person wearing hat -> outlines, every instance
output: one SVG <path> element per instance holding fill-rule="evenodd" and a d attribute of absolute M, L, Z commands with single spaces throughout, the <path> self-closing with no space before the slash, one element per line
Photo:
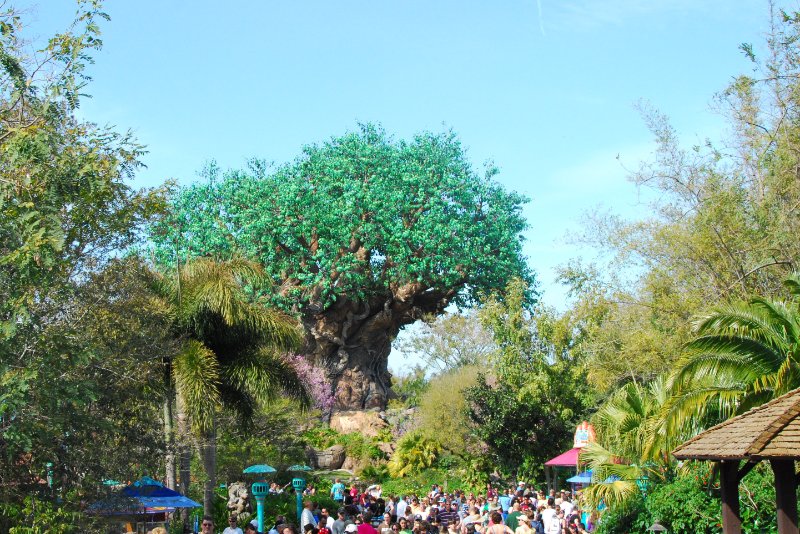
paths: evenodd
<path fill-rule="evenodd" d="M 520 514 L 517 518 L 518 525 L 515 530 L 515 534 L 533 534 L 530 524 L 530 518 L 524 514 Z"/>

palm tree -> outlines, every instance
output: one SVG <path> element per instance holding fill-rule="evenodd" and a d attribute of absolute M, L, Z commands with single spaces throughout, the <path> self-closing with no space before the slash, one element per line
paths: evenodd
<path fill-rule="evenodd" d="M 686 345 L 687 355 L 686 361 L 670 381 L 671 397 L 664 407 L 664 421 L 668 430 L 688 426 L 697 431 L 770 400 L 800 386 L 800 278 L 795 274 L 783 283 L 789 292 L 789 300 L 778 301 L 762 298 L 754 298 L 747 302 L 722 306 L 699 318 L 695 324 L 696 338 Z"/>
<path fill-rule="evenodd" d="M 667 390 L 663 379 L 656 379 L 644 386 L 632 381 L 611 396 L 600 408 L 592 420 L 603 443 L 590 443 L 581 450 L 580 460 L 587 463 L 592 472 L 593 484 L 585 490 L 584 495 L 596 507 L 602 500 L 609 508 L 623 507 L 640 492 L 640 484 L 649 478 L 663 478 L 671 467 L 670 451 L 679 443 L 676 437 L 666 433 L 660 416 L 663 404 L 667 398 Z"/>
<path fill-rule="evenodd" d="M 259 264 L 238 258 L 222 261 L 209 258 L 196 258 L 179 268 L 176 277 L 162 276 L 158 278 L 157 291 L 169 304 L 173 312 L 173 329 L 184 341 L 179 354 L 165 362 L 169 384 L 175 396 L 180 430 L 186 431 L 189 424 L 196 439 L 206 478 L 204 493 L 204 513 L 211 514 L 216 484 L 216 413 L 223 407 L 234 411 L 245 421 L 252 416 L 258 403 L 270 402 L 279 394 L 286 394 L 308 405 L 308 395 L 294 369 L 281 355 L 299 344 L 302 338 L 299 326 L 293 319 L 258 302 L 253 295 L 267 281 Z M 188 487 L 188 452 L 184 444 L 181 456 L 183 487 Z"/>

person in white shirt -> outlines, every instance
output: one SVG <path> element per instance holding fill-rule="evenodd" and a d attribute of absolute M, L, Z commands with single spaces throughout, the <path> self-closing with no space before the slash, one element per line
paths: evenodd
<path fill-rule="evenodd" d="M 542 519 L 545 534 L 559 534 L 561 530 L 561 525 L 555 509 L 555 499 L 551 496 L 548 500 L 548 507 L 542 511 Z"/>
<path fill-rule="evenodd" d="M 375 484 L 370 486 L 366 489 L 366 493 L 369 493 L 372 497 L 372 498 L 378 500 L 376 499 L 380 498 L 382 493 L 382 489 L 380 485 Z"/>
<path fill-rule="evenodd" d="M 399 499 L 396 508 L 396 516 L 398 519 L 405 516 L 408 503 L 405 497 Z"/>
<path fill-rule="evenodd" d="M 228 526 L 223 530 L 222 534 L 243 534 L 243 530 L 237 526 L 238 519 L 236 515 L 232 514 L 228 520 Z"/>
<path fill-rule="evenodd" d="M 561 510 L 564 511 L 565 518 L 569 516 L 574 508 L 574 505 L 569 499 L 565 494 L 560 505 Z"/>
<path fill-rule="evenodd" d="M 300 532 L 305 532 L 305 526 L 309 524 L 313 525 L 315 527 L 317 526 L 317 522 L 314 516 L 312 510 L 315 504 L 310 501 L 305 501 L 303 510 L 301 514 L 300 523 Z"/>

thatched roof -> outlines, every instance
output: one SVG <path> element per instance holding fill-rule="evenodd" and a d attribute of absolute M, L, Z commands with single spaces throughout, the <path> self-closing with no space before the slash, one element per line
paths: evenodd
<path fill-rule="evenodd" d="M 800 458 L 800 387 L 780 397 L 713 427 L 687 441 L 672 452 L 677 459 L 727 460 L 783 458 L 781 459 Z"/>

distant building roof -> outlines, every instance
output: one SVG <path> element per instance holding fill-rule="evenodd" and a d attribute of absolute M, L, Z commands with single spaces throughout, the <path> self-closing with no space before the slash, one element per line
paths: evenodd
<path fill-rule="evenodd" d="M 740 415 L 727 420 L 699 434 L 681 445 L 672 452 L 677 459 L 719 460 L 733 460 L 750 459 L 757 460 L 775 458 L 800 458 L 800 387 L 780 397 Z"/>
<path fill-rule="evenodd" d="M 545 465 L 550 466 L 565 466 L 576 467 L 578 463 L 578 460 L 581 449 L 579 448 L 574 448 L 570 450 L 565 452 L 546 462 Z"/>

